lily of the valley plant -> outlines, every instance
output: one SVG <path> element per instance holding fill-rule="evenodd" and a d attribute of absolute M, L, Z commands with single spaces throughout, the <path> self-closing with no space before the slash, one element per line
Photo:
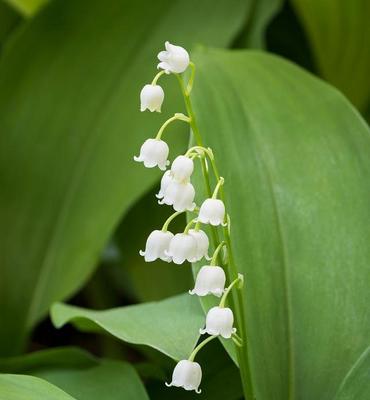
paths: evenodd
<path fill-rule="evenodd" d="M 171 168 L 164 173 L 157 196 L 159 204 L 165 204 L 173 207 L 174 212 L 164 223 L 161 229 L 154 230 L 147 238 L 145 250 L 139 252 L 148 263 L 160 259 L 180 265 L 186 261 L 193 263 L 205 259 L 209 262 L 200 268 L 193 289 L 189 291 L 190 295 L 204 296 L 211 295 L 221 298 L 219 304 L 208 311 L 204 327 L 200 327 L 200 334 L 210 335 L 195 347 L 188 359 L 179 361 L 173 372 L 172 381 L 167 386 L 182 387 L 186 390 L 195 390 L 198 394 L 202 376 L 201 366 L 194 360 L 199 350 L 213 339 L 220 336 L 233 341 L 236 347 L 245 392 L 253 399 L 253 393 L 248 365 L 244 358 L 240 356 L 240 348 L 248 345 L 240 339 L 245 337 L 244 306 L 243 293 L 238 290 L 228 297 L 234 288 L 239 290 L 243 284 L 243 276 L 239 274 L 233 258 L 230 234 L 230 217 L 227 212 L 223 187 L 225 182 L 219 174 L 215 156 L 211 148 L 204 146 L 193 110 L 190 97 L 195 75 L 195 65 L 190 60 L 188 52 L 184 48 L 165 42 L 165 50 L 158 54 L 160 72 L 156 75 L 151 83 L 144 86 L 140 95 L 141 109 L 160 112 L 165 96 L 163 89 L 157 83 L 160 77 L 166 74 L 176 75 L 185 103 L 187 114 L 177 113 L 163 124 L 154 138 L 147 139 L 141 147 L 139 156 L 134 157 L 135 161 L 142 162 L 146 168 L 158 167 L 164 171 L 170 163 L 168 159 L 169 147 L 162 137 L 167 126 L 177 120 L 185 122 L 190 126 L 196 145 L 188 149 L 186 153 L 175 158 L 171 164 Z M 203 175 L 205 187 L 208 197 L 197 207 L 194 201 L 196 192 L 191 180 L 197 159 Z M 182 232 L 174 234 L 169 231 L 169 225 L 174 218 L 185 211 L 193 216 Z M 206 233 L 201 229 L 203 225 L 209 225 L 212 233 L 214 253 L 209 257 L 210 242 Z M 190 76 L 186 83 L 183 74 L 190 67 Z M 216 182 L 213 189 L 210 182 Z"/>

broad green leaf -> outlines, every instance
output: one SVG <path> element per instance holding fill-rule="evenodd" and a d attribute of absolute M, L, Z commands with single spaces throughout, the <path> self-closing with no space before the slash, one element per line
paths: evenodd
<path fill-rule="evenodd" d="M 39 378 L 23 375 L 0 374 L 0 400 L 38 400 L 42 399 L 55 400 L 74 400 L 74 398 L 55 386 Z"/>
<path fill-rule="evenodd" d="M 78 0 L 70 1 L 54 0 L 29 21 L 7 48 L 0 62 L 0 188 L 0 263 L 1 269 L 0 292 L 0 354 L 20 352 L 30 330 L 45 314 L 52 303 L 62 299 L 79 289 L 91 273 L 104 245 L 121 216 L 133 202 L 159 178 L 159 170 L 148 170 L 131 159 L 146 138 L 152 136 L 170 113 L 181 110 L 182 100 L 173 97 L 174 77 L 163 77 L 163 85 L 166 90 L 165 115 L 139 112 L 139 93 L 143 85 L 151 80 L 156 72 L 156 55 L 168 39 L 190 49 L 194 42 L 224 46 L 228 44 L 242 23 L 246 9 L 245 1 L 239 0 L 226 1 L 160 0 L 144 4 L 125 0 L 90 1 Z M 185 124 L 168 129 L 165 139 L 172 143 L 175 138 L 178 146 L 171 146 L 171 159 L 187 142 Z M 178 23 L 185 17 L 187 23 Z"/>
<path fill-rule="evenodd" d="M 101 311 L 95 311 L 59 303 L 52 306 L 51 315 L 54 324 L 58 329 L 68 322 L 73 322 L 82 329 L 89 331 L 104 330 L 122 340 L 130 343 L 148 345 L 177 360 L 188 357 L 199 338 L 199 330 L 204 322 L 204 315 L 197 299 L 187 293 L 157 302 L 153 302 Z M 159 281 L 153 284 L 160 284 Z"/>
<path fill-rule="evenodd" d="M 41 8 L 43 6 L 50 0 L 3 0 L 5 1 L 15 9 L 19 12 L 26 17 L 30 17 L 37 13 Z"/>
<path fill-rule="evenodd" d="M 237 267 L 245 276 L 246 315 L 252 374 L 256 399 L 261 400 L 332 400 L 349 370 L 369 345 L 370 262 L 370 209 L 368 200 L 370 196 L 370 137 L 368 127 L 345 98 L 336 90 L 283 59 L 258 52 L 200 51 L 194 57 L 198 72 L 192 95 L 195 110 L 205 144 L 213 148 L 221 173 L 225 178 L 225 191 L 231 219 L 231 233 Z M 195 181 L 198 191 L 203 185 L 199 179 Z M 206 298 L 204 306 L 211 305 Z"/>
<path fill-rule="evenodd" d="M 134 368 L 129 364 L 125 362 L 108 360 L 99 360 L 93 357 L 87 352 L 77 348 L 58 348 L 33 353 L 5 360 L 0 360 L 0 370 L 4 372 L 15 374 L 25 374 L 35 376 L 55 385 L 70 395 L 79 400 L 98 400 L 106 398 L 110 400 L 147 400 L 148 398 L 145 389 L 138 376 Z M 1 394 L 0 390 L 0 399 L 2 399 Z"/>
<path fill-rule="evenodd" d="M 35 371 L 49 370 L 54 369 L 73 368 L 77 369 L 90 367 L 98 365 L 98 360 L 85 351 L 81 349 L 73 347 L 60 347 L 31 353 L 20 356 L 2 359 L 0 359 L 0 372 L 18 374 L 35 374 Z"/>
<path fill-rule="evenodd" d="M 306 30 L 322 76 L 331 83 L 338 87 L 356 106 L 363 110 L 368 104 L 370 100 L 370 80 L 369 76 L 370 62 L 369 42 L 370 34 L 370 2 L 366 0 L 291 0 Z"/>
<path fill-rule="evenodd" d="M 349 371 L 344 379 L 340 388 L 334 400 L 366 400 L 369 398 L 370 388 L 370 382 L 369 378 L 370 374 L 370 348 L 369 346 L 354 364 Z"/>
<path fill-rule="evenodd" d="M 129 364 L 121 361 L 103 360 L 98 366 L 77 370 L 70 369 L 62 370 L 45 370 L 37 375 L 56 385 L 79 400 L 98 400 L 102 399 L 117 400 L 149 400 L 144 387 L 134 368 Z"/>

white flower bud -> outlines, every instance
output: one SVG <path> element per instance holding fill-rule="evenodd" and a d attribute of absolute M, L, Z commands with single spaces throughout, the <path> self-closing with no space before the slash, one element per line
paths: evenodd
<path fill-rule="evenodd" d="M 204 201 L 200 208 L 198 219 L 201 223 L 208 224 L 215 226 L 222 224 L 224 222 L 225 214 L 225 208 L 224 204 L 221 200 L 209 198 Z"/>
<path fill-rule="evenodd" d="M 143 162 L 145 167 L 152 168 L 158 165 L 161 170 L 165 170 L 169 162 L 167 159 L 169 152 L 169 148 L 167 144 L 163 141 L 158 139 L 147 139 L 142 145 L 140 150 L 140 154 L 138 157 L 134 156 L 134 160 L 138 162 Z"/>
<path fill-rule="evenodd" d="M 158 58 L 161 62 L 158 64 L 158 68 L 164 69 L 166 73 L 174 72 L 172 73 L 180 73 L 184 72 L 187 68 L 190 61 L 188 52 L 183 48 L 179 46 L 173 45 L 166 41 L 165 44 L 166 51 L 162 51 L 158 54 Z"/>
<path fill-rule="evenodd" d="M 202 371 L 200 365 L 196 362 L 191 361 L 187 360 L 182 360 L 177 363 L 174 369 L 171 383 L 166 383 L 166 386 L 171 387 L 169 386 L 182 387 L 188 391 L 195 390 L 198 394 L 202 392 L 198 388 L 201 382 L 202 376 Z"/>
<path fill-rule="evenodd" d="M 161 113 L 161 108 L 164 98 L 164 92 L 161 86 L 158 85 L 146 84 L 141 91 L 140 96 L 141 105 L 140 110 L 144 112 L 147 108 L 152 112 L 156 111 Z"/>
<path fill-rule="evenodd" d="M 170 257 L 175 264 L 181 264 L 187 260 L 187 261 L 191 262 L 195 262 L 196 258 L 197 244 L 193 236 L 183 233 L 177 233 L 171 240 L 169 245 L 169 249 L 164 253 L 169 257 Z"/>
<path fill-rule="evenodd" d="M 163 174 L 160 185 L 160 189 L 157 195 L 155 196 L 159 199 L 163 198 L 165 193 L 165 191 L 169 184 L 173 179 L 170 169 Z"/>
<path fill-rule="evenodd" d="M 172 164 L 171 169 L 172 175 L 176 180 L 181 182 L 188 181 L 193 172 L 194 168 L 194 164 L 193 160 L 185 156 L 181 155 L 177 157 L 176 157 Z"/>
<path fill-rule="evenodd" d="M 181 183 L 176 181 L 172 179 L 168 184 L 164 192 L 163 199 L 158 204 L 163 204 L 172 205 L 175 211 L 184 211 L 186 210 L 193 211 L 195 207 L 194 199 L 195 197 L 195 191 L 193 186 L 190 182 L 186 183 Z"/>
<path fill-rule="evenodd" d="M 209 294 L 212 294 L 219 297 L 223 294 L 226 280 L 225 272 L 222 267 L 216 266 L 203 266 L 199 271 L 196 278 L 195 286 L 193 290 L 189 291 L 190 294 L 195 294 L 199 296 L 205 296 Z"/>
<path fill-rule="evenodd" d="M 193 236 L 196 241 L 197 245 L 196 257 L 196 261 L 198 261 L 204 257 L 207 259 L 210 259 L 208 255 L 209 241 L 208 237 L 204 231 L 200 230 L 190 229 L 189 232 L 190 235 Z"/>
<path fill-rule="evenodd" d="M 200 334 L 204 334 L 207 333 L 214 336 L 220 335 L 226 339 L 230 338 L 232 334 L 236 332 L 236 328 L 233 328 L 234 317 L 231 309 L 229 308 L 219 307 L 217 306 L 210 309 L 207 314 L 206 319 L 206 325 L 205 329 L 200 329 Z"/>
<path fill-rule="evenodd" d="M 171 259 L 166 254 L 166 252 L 169 248 L 170 243 L 174 235 L 170 232 L 166 231 L 166 232 L 159 230 L 153 230 L 148 237 L 146 243 L 145 251 L 140 250 L 139 254 L 144 257 L 145 261 L 150 262 L 154 261 L 159 258 L 170 263 Z"/>

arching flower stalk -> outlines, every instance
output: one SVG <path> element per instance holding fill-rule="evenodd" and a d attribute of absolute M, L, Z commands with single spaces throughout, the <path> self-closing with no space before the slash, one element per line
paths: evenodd
<path fill-rule="evenodd" d="M 135 161 L 143 162 L 144 166 L 150 168 L 157 166 L 164 171 L 169 164 L 168 158 L 169 149 L 162 136 L 167 126 L 178 119 L 189 124 L 196 145 L 188 149 L 185 154 L 177 156 L 162 177 L 158 194 L 159 204 L 171 205 L 175 211 L 164 224 L 161 230 L 154 230 L 147 239 L 145 250 L 140 252 L 147 262 L 159 259 L 181 265 L 186 261 L 193 263 L 204 259 L 208 260 L 209 240 L 207 234 L 201 229 L 201 225 L 209 225 L 215 250 L 209 265 L 203 265 L 197 275 L 194 288 L 188 293 L 200 296 L 213 295 L 221 298 L 218 306 L 212 308 L 208 311 L 204 328 L 199 330 L 201 334 L 208 333 L 209 337 L 197 345 L 187 360 L 181 360 L 174 369 L 171 383 L 165 385 L 182 387 L 186 390 L 195 390 L 198 394 L 202 376 L 201 366 L 193 360 L 198 351 L 210 341 L 219 336 L 233 341 L 235 345 L 245 394 L 250 399 L 254 399 L 252 384 L 248 362 L 248 352 L 247 343 L 242 341 L 246 336 L 246 328 L 243 293 L 240 289 L 243 285 L 243 276 L 239 274 L 234 261 L 230 235 L 230 217 L 227 212 L 224 191 L 224 178 L 220 176 L 214 154 L 211 148 L 204 146 L 190 99 L 190 93 L 193 87 L 195 76 L 195 65 L 190 60 L 188 52 L 184 48 L 165 42 L 166 50 L 158 54 L 160 72 L 154 78 L 150 85 L 145 85 L 140 94 L 141 110 L 160 111 L 164 98 L 163 89 L 156 83 L 161 77 L 173 74 L 178 79 L 188 115 L 177 113 L 165 121 L 154 138 L 147 139 L 141 147 L 139 157 L 134 157 Z M 194 159 L 199 159 L 207 195 L 198 209 L 194 201 L 195 189 L 191 182 L 191 177 L 195 168 Z M 182 212 L 192 212 L 197 215 L 188 223 L 183 232 L 174 234 L 168 231 L 169 223 Z M 183 74 L 190 67 L 190 77 L 185 85 Z M 212 191 L 210 173 L 215 177 L 216 185 Z M 226 281 L 230 283 L 225 290 Z"/>

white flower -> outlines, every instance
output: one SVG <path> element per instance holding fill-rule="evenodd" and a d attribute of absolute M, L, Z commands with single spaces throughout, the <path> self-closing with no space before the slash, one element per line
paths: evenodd
<path fill-rule="evenodd" d="M 198 394 L 202 392 L 198 388 L 201 382 L 202 376 L 202 371 L 200 365 L 196 362 L 191 361 L 187 360 L 182 360 L 177 363 L 174 369 L 172 377 L 172 380 L 170 384 L 166 383 L 166 386 L 171 387 L 169 386 L 182 387 L 188 391 L 195 390 Z"/>
<path fill-rule="evenodd" d="M 170 232 L 166 231 L 166 232 L 159 230 L 153 230 L 148 237 L 146 243 L 145 251 L 140 250 L 140 255 L 143 256 L 146 262 L 150 262 L 155 261 L 158 257 L 164 261 L 170 262 L 171 260 L 166 254 L 167 249 L 168 251 L 171 239 L 175 236 Z"/>
<path fill-rule="evenodd" d="M 225 216 L 225 208 L 224 204 L 221 200 L 217 199 L 209 198 L 204 201 L 200 208 L 198 219 L 201 223 L 210 224 L 216 226 L 222 224 L 224 220 Z"/>
<path fill-rule="evenodd" d="M 164 92 L 161 86 L 158 85 L 146 84 L 141 91 L 140 96 L 141 105 L 140 110 L 144 112 L 147 108 L 152 112 L 154 111 L 161 112 L 161 106 L 163 102 L 164 98 Z"/>
<path fill-rule="evenodd" d="M 177 157 L 176 157 L 171 166 L 171 169 L 172 175 L 176 180 L 181 182 L 188 181 L 193 172 L 194 168 L 194 164 L 193 160 L 188 157 L 181 155 Z"/>
<path fill-rule="evenodd" d="M 170 169 L 163 174 L 160 185 L 160 189 L 157 195 L 155 196 L 159 199 L 163 198 L 165 193 L 165 191 L 171 181 L 173 180 L 172 175 Z"/>
<path fill-rule="evenodd" d="M 158 68 L 164 69 L 166 73 L 174 72 L 172 73 L 180 73 L 184 72 L 187 68 L 190 61 L 188 52 L 183 48 L 179 46 L 173 45 L 166 40 L 165 45 L 166 51 L 162 51 L 158 54 L 158 58 L 161 62 L 158 64 Z"/>
<path fill-rule="evenodd" d="M 220 335 L 225 338 L 230 338 L 232 334 L 236 332 L 236 328 L 233 328 L 234 317 L 231 309 L 229 308 L 219 307 L 217 306 L 210 309 L 207 314 L 206 319 L 206 325 L 205 329 L 200 329 L 200 334 L 208 333 L 210 335 Z"/>
<path fill-rule="evenodd" d="M 138 157 L 134 156 L 134 160 L 138 162 L 143 162 L 145 167 L 152 168 L 158 165 L 161 170 L 165 170 L 169 162 L 167 159 L 169 152 L 169 148 L 167 144 L 163 141 L 158 139 L 147 139 L 142 145 L 140 150 L 140 154 Z"/>
<path fill-rule="evenodd" d="M 170 242 L 168 251 L 165 252 L 166 256 L 170 257 L 175 264 L 182 264 L 184 261 L 195 262 L 196 259 L 197 245 L 196 241 L 192 235 L 184 233 L 178 233 L 172 238 Z"/>
<path fill-rule="evenodd" d="M 186 183 L 182 183 L 175 181 L 173 178 L 168 184 L 164 192 L 163 199 L 159 201 L 159 204 L 163 204 L 172 205 L 175 211 L 184 211 L 186 210 L 193 211 L 195 207 L 194 199 L 195 197 L 195 191 L 193 186 L 190 182 Z"/>
<path fill-rule="evenodd" d="M 212 294 L 219 297 L 223 294 L 226 280 L 225 272 L 221 267 L 217 266 L 203 266 L 199 271 L 196 278 L 195 286 L 193 290 L 189 291 L 190 294 L 195 294 L 199 296 L 205 296 L 209 294 Z"/>
<path fill-rule="evenodd" d="M 190 235 L 193 236 L 196 241 L 197 245 L 196 257 L 196 261 L 198 261 L 204 257 L 207 259 L 210 259 L 208 255 L 209 241 L 208 237 L 204 231 L 200 230 L 190 229 L 189 232 Z"/>

